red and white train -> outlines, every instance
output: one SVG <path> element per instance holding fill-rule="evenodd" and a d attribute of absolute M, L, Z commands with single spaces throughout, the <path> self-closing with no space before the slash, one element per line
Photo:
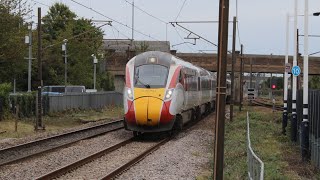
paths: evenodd
<path fill-rule="evenodd" d="M 174 129 L 181 129 L 184 124 L 193 119 L 199 119 L 203 114 L 214 110 L 216 93 L 216 74 L 196 66 L 177 57 L 171 54 L 157 51 L 149 51 L 136 56 L 129 61 L 126 66 L 126 73 L 124 93 L 124 107 L 125 117 L 124 119 L 125 129 L 132 131 L 136 135 L 140 132 L 151 132 L 170 131 Z"/>

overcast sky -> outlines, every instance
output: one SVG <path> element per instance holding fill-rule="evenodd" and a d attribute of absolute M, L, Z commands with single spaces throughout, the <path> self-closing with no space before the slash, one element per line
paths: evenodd
<path fill-rule="evenodd" d="M 219 0 L 134 0 L 135 5 L 139 8 L 158 18 L 158 20 L 135 8 L 134 27 L 138 32 L 134 32 L 134 40 L 159 40 L 163 41 L 167 39 L 173 45 L 172 49 L 176 49 L 180 52 L 198 52 L 203 49 L 206 53 L 216 52 L 217 48 L 213 45 L 205 41 L 200 39 L 196 41 L 196 45 L 191 45 L 195 40 L 182 39 L 188 36 L 188 33 L 180 27 L 175 27 L 165 23 L 177 21 L 217 21 L 219 13 Z M 238 28 L 237 49 L 240 49 L 240 43 L 244 45 L 244 52 L 248 54 L 268 54 L 281 55 L 285 54 L 285 35 L 286 13 L 293 15 L 293 8 L 294 0 L 238 0 L 238 8 L 236 8 L 236 0 L 230 0 L 230 5 L 229 20 L 232 21 L 233 17 L 238 15 Z M 49 6 L 56 2 L 64 3 L 80 17 L 98 20 L 111 20 L 105 17 L 105 16 L 131 27 L 132 19 L 132 7 L 129 3 L 133 0 L 74 0 L 98 12 L 95 12 L 76 3 L 70 0 L 30 0 L 34 8 L 34 14 L 37 14 L 37 7 L 42 7 L 43 15 L 45 15 Z M 218 23 L 202 23 L 200 24 L 180 24 L 188 29 L 198 34 L 209 41 L 217 44 L 218 34 Z M 112 26 L 107 26 L 103 27 L 106 39 L 113 39 L 117 38 L 124 39 L 131 38 L 131 29 L 113 21 Z M 310 16 L 309 35 L 320 35 L 320 16 L 316 17 Z M 311 37 L 309 45 L 309 54 L 320 50 L 320 37 Z M 320 0 L 309 0 L 309 11 L 311 15 L 314 12 L 320 12 Z M 290 27 L 290 53 L 293 53 L 293 18 L 291 18 Z M 303 17 L 298 17 L 298 27 L 303 35 Z M 229 27 L 229 49 L 231 49 L 232 35 L 232 25 L 230 22 Z M 304 0 L 299 0 L 299 14 L 303 14 L 304 10 Z M 300 52 L 303 52 L 303 37 L 300 37 Z M 139 31 L 147 35 L 147 36 L 140 34 Z M 320 54 L 315 55 L 320 57 Z M 185 44 L 177 45 L 181 43 Z"/>

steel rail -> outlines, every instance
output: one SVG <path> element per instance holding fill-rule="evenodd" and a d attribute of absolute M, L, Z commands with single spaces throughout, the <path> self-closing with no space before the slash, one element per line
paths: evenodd
<path fill-rule="evenodd" d="M 132 138 L 127 140 L 110 147 L 86 157 L 76 162 L 70 164 L 58 169 L 39 177 L 35 178 L 36 180 L 40 180 L 53 179 L 63 175 L 71 171 L 97 159 L 126 145 L 132 142 L 137 138 L 135 137 Z M 118 175 L 127 170 L 132 166 L 142 160 L 146 157 L 151 153 L 158 149 L 163 145 L 175 137 L 176 133 L 174 135 L 162 140 L 155 145 L 148 149 L 125 164 L 120 167 L 119 167 L 101 179 L 110 179 L 114 178 Z M 188 123 L 186 126 L 186 129 L 182 131 L 186 131 L 191 127 L 199 122 L 200 121 L 196 121 L 192 123 Z"/>
<path fill-rule="evenodd" d="M 0 166 L 2 166 L 26 159 L 44 153 L 68 146 L 81 140 L 92 138 L 124 128 L 124 126 L 120 123 L 124 120 L 117 120 L 110 122 L 78 130 L 76 130 L 61 134 L 44 138 L 37 140 L 21 144 L 3 149 L 0 149 L 0 162 Z M 42 150 L 36 151 L 35 151 L 29 154 L 25 154 L 24 151 L 26 149 L 32 148 L 36 146 L 38 147 L 42 145 L 42 146 L 46 145 L 49 141 L 57 141 L 57 140 L 80 133 L 84 133 L 93 131 L 97 129 L 109 127 L 107 126 L 117 125 L 115 124 L 120 124 L 122 125 L 119 127 L 113 128 L 102 132 L 98 132 L 93 134 L 94 135 L 89 135 L 83 138 L 81 138 L 65 143 L 63 143 L 59 145 L 52 145 L 52 147 L 46 148 L 39 148 Z M 2 155 L 5 154 L 15 154 L 13 155 L 20 154 L 17 156 L 13 156 L 15 157 L 7 159 Z"/>
<path fill-rule="evenodd" d="M 90 162 L 103 156 L 120 148 L 130 143 L 134 142 L 134 139 L 136 138 L 131 138 L 115 145 L 102 150 L 96 153 L 90 155 L 80 160 L 70 164 L 58 169 L 44 175 L 34 179 L 38 180 L 42 180 L 53 179 L 65 174 L 73 170 Z"/>
<path fill-rule="evenodd" d="M 274 105 L 266 103 L 255 100 L 253 100 L 252 103 L 259 106 L 270 108 L 271 108 L 272 110 L 273 106 Z M 280 111 L 284 110 L 283 109 L 281 106 L 275 105 L 275 110 Z"/>
<path fill-rule="evenodd" d="M 125 164 L 119 167 L 112 172 L 105 176 L 106 177 L 100 178 L 103 180 L 107 180 L 115 178 L 118 175 L 129 169 L 129 168 L 142 160 L 146 157 L 151 153 L 158 149 L 163 145 L 172 139 L 173 138 L 169 138 L 171 137 L 164 139 L 160 141 L 160 142 L 148 149 Z"/>

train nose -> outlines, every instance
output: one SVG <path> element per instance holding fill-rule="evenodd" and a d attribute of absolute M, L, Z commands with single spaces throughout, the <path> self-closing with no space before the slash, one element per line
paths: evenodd
<path fill-rule="evenodd" d="M 154 126 L 158 125 L 160 121 L 160 114 L 162 109 L 163 101 L 160 99 L 153 97 L 142 97 L 140 98 L 139 98 L 134 101 L 135 102 L 136 112 L 135 110 L 136 121 L 138 125 L 141 125 Z"/>

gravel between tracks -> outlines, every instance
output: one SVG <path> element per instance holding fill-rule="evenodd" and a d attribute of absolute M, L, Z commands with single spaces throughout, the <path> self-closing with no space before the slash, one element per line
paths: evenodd
<path fill-rule="evenodd" d="M 195 179 L 202 172 L 204 167 L 208 165 L 210 157 L 210 153 L 209 144 L 213 142 L 214 114 L 210 114 L 210 115 L 201 121 L 188 132 L 179 134 L 178 137 L 162 146 L 161 148 L 150 155 L 127 171 L 118 177 L 117 179 L 125 180 L 129 179 L 136 180 L 141 180 L 145 179 L 152 180 L 166 180 L 171 179 L 169 180 L 184 179 L 182 180 Z"/>
<path fill-rule="evenodd" d="M 92 139 L 81 141 L 70 147 L 54 151 L 44 155 L 23 161 L 24 162 L 4 166 L 0 168 L 0 179 L 6 179 L 10 180 L 15 179 L 34 179 L 39 176 L 45 174 L 54 170 L 58 167 L 64 166 L 91 154 L 98 151 L 132 137 L 132 133 L 122 130 L 114 132 L 101 136 Z"/>
<path fill-rule="evenodd" d="M 133 143 L 122 147 L 118 150 L 104 156 L 92 162 L 81 167 L 70 173 L 59 178 L 60 179 L 100 179 L 120 166 L 129 161 L 133 158 L 137 156 L 147 149 L 154 145 L 156 143 L 150 142 L 135 142 Z"/>

